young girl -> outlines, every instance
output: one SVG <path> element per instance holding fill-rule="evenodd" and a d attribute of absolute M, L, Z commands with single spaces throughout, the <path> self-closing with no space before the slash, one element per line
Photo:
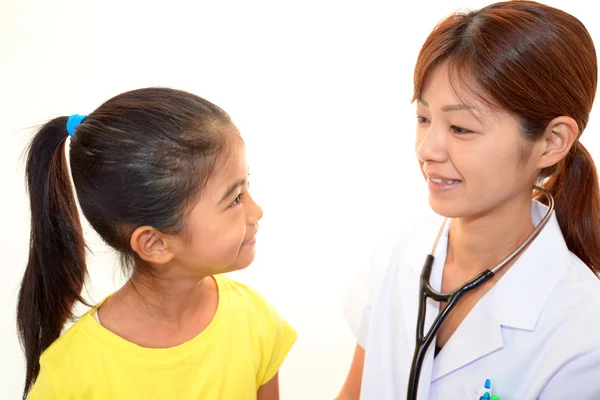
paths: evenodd
<path fill-rule="evenodd" d="M 410 228 L 378 252 L 363 276 L 351 289 L 345 305 L 345 313 L 357 340 L 354 361 L 339 399 L 393 400 L 402 399 L 600 399 L 600 193 L 595 164 L 579 139 L 587 124 L 597 85 L 597 59 L 592 39 L 580 21 L 563 11 L 531 1 L 500 2 L 475 11 L 454 14 L 442 21 L 430 34 L 420 52 L 414 74 L 414 97 L 417 113 L 416 154 L 428 186 L 429 203 L 435 215 Z M 427 348 L 416 337 L 420 310 L 425 312 L 424 335 L 445 305 L 444 300 L 430 298 L 419 305 L 423 290 L 421 275 L 430 251 L 434 261 L 429 276 L 423 275 L 435 291 L 449 293 L 480 274 L 486 277 L 512 253 L 518 254 L 483 284 L 460 299 Z M 520 246 L 530 236 L 534 240 L 521 251 Z M 537 237 L 532 236 L 538 226 L 542 229 Z M 545 189 L 532 191 L 535 184 Z M 411 362 L 422 358 L 422 365 Z"/>
<path fill-rule="evenodd" d="M 195 95 L 172 89 L 150 88 L 127 92 L 110 99 L 89 115 L 56 118 L 37 131 L 29 150 L 26 175 L 31 202 L 31 248 L 18 302 L 18 326 L 28 362 L 24 396 L 32 400 L 153 399 L 251 399 L 268 400 L 279 399 L 277 373 L 297 334 L 257 292 L 220 274 L 246 268 L 254 259 L 256 235 L 262 211 L 249 194 L 248 173 L 243 141 L 228 115 L 222 109 Z M 122 288 L 92 308 L 60 337 L 76 301 L 84 302 L 81 293 L 86 275 L 85 244 L 70 182 L 69 167 L 81 211 L 102 239 L 118 252 L 131 277 Z M 65 158 L 65 144 L 70 135 L 70 164 Z"/>

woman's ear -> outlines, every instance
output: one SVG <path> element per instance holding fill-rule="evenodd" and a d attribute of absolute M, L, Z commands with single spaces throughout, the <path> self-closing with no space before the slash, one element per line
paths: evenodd
<path fill-rule="evenodd" d="M 554 119 L 548 124 L 542 140 L 543 150 L 539 160 L 538 168 L 543 169 L 555 165 L 567 155 L 579 136 L 579 129 L 577 124 L 573 118 L 566 116 L 562 116 Z"/>
<path fill-rule="evenodd" d="M 132 234 L 130 244 L 132 248 L 142 260 L 155 264 L 164 264 L 172 260 L 174 255 L 169 249 L 167 236 L 150 226 L 143 226 L 136 229 Z"/>

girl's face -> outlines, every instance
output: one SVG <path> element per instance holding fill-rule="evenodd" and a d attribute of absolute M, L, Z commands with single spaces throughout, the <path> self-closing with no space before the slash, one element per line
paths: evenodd
<path fill-rule="evenodd" d="M 423 174 L 428 181 L 430 207 L 438 214 L 452 218 L 477 216 L 526 201 L 530 201 L 534 181 L 539 172 L 533 157 L 526 157 L 529 145 L 521 135 L 517 118 L 501 111 L 491 109 L 467 93 L 459 93 L 469 105 L 463 104 L 451 87 L 446 66 L 441 64 L 433 70 L 425 83 L 420 97 L 417 102 L 417 119 L 416 152 Z"/>
<path fill-rule="evenodd" d="M 248 172 L 244 144 L 233 139 L 230 143 L 233 147 L 227 157 L 218 164 L 211 178 L 205 187 L 198 202 L 194 205 L 187 218 L 186 238 L 174 243 L 174 259 L 187 270 L 202 271 L 202 275 L 211 275 L 245 268 L 254 260 L 256 236 L 258 229 L 258 222 L 262 217 L 263 211 L 254 201 L 249 192 Z"/>

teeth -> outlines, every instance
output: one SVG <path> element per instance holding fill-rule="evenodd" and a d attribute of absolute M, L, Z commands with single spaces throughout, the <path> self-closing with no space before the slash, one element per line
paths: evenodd
<path fill-rule="evenodd" d="M 431 178 L 432 181 L 438 184 L 453 184 L 459 182 L 459 181 L 454 180 L 450 180 L 436 179 Z"/>

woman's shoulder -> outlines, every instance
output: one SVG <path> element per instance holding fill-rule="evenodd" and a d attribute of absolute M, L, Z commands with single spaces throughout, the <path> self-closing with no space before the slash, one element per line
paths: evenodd
<path fill-rule="evenodd" d="M 600 276 L 574 254 L 570 252 L 570 264 L 556 289 L 552 297 L 563 300 L 566 306 L 570 304 L 586 309 L 598 315 L 597 319 L 600 325 Z"/>
<path fill-rule="evenodd" d="M 385 282 L 396 281 L 392 275 L 402 275 L 414 270 L 420 270 L 426 255 L 430 253 L 433 244 L 445 218 L 433 213 L 429 213 L 412 219 L 412 221 L 394 229 L 386 229 L 384 235 L 378 235 L 374 249 L 367 264 L 360 268 L 354 283 L 350 290 L 351 295 L 356 295 L 356 291 L 372 294 L 379 291 L 381 286 Z"/>
<path fill-rule="evenodd" d="M 372 263 L 374 268 L 404 260 L 410 261 L 411 258 L 418 257 L 419 263 L 423 261 L 425 255 L 429 253 L 445 218 L 431 212 L 426 214 L 420 215 L 409 222 L 385 235 L 380 237 L 374 251 Z"/>
<path fill-rule="evenodd" d="M 600 346 L 600 278 L 588 266 L 575 255 L 571 253 L 570 264 L 562 277 L 547 300 L 539 322 L 540 327 L 551 327 L 555 325 L 561 327 L 560 331 L 567 330 L 571 332 L 569 336 L 576 340 L 578 346 L 590 345 L 594 347 Z"/>

